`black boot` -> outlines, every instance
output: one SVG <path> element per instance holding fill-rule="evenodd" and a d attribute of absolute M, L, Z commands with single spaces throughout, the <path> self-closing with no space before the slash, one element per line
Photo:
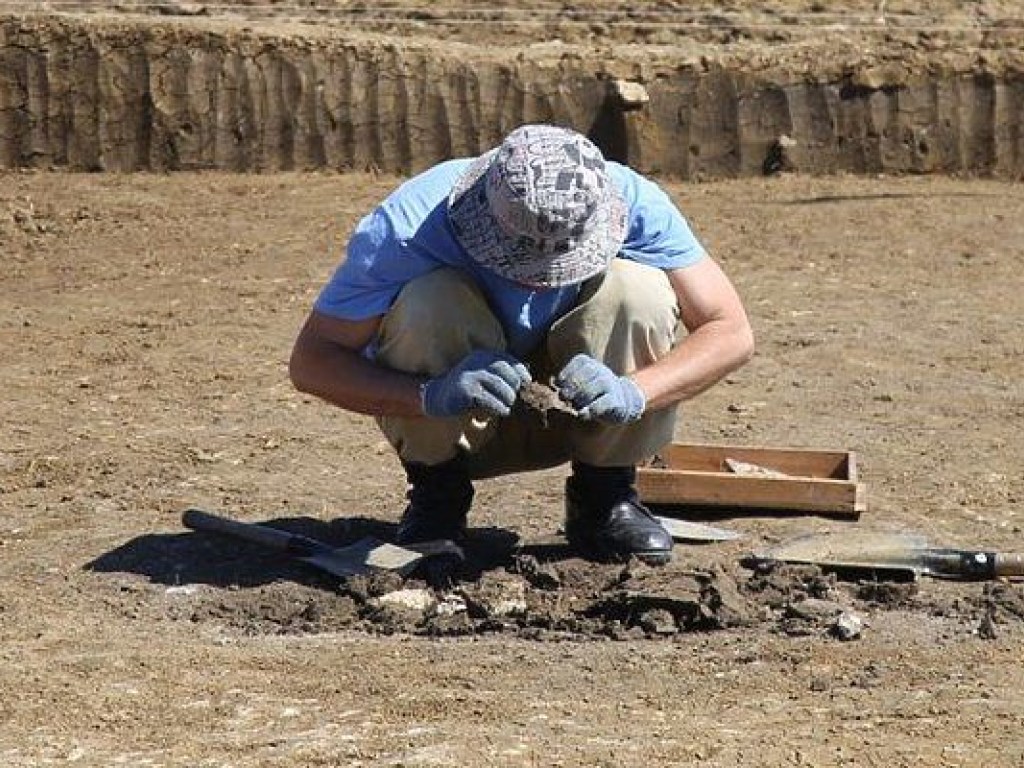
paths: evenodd
<path fill-rule="evenodd" d="M 566 511 L 565 532 L 570 545 L 585 556 L 599 560 L 625 561 L 634 556 L 651 565 L 661 565 L 670 561 L 673 542 L 671 535 L 641 503 L 634 487 L 636 472 L 634 467 L 598 467 L 574 462 L 572 475 L 566 480 Z"/>
<path fill-rule="evenodd" d="M 474 490 L 465 466 L 464 457 L 460 454 L 456 458 L 438 465 L 429 465 L 412 462 L 403 462 L 410 487 L 407 496 L 409 503 L 398 525 L 395 542 L 401 545 L 439 539 L 449 539 L 459 543 L 465 538 L 467 516 L 473 499 Z"/>

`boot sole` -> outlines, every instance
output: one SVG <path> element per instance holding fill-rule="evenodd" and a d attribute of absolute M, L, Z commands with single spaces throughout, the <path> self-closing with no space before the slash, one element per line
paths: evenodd
<path fill-rule="evenodd" d="M 671 551 L 666 552 L 660 551 L 634 553 L 633 556 L 648 565 L 657 566 L 667 565 L 671 561 L 672 557 Z"/>
<path fill-rule="evenodd" d="M 570 547 L 584 558 L 598 562 L 613 563 L 625 563 L 633 557 L 648 565 L 655 566 L 667 565 L 672 560 L 672 550 L 649 550 L 624 553 L 619 552 L 588 543 L 581 543 L 568 540 Z"/>

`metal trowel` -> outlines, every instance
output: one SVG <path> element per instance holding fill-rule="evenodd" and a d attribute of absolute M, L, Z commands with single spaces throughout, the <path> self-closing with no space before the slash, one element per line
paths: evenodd
<path fill-rule="evenodd" d="M 962 580 L 990 580 L 998 578 L 1024 576 L 1024 553 L 1007 553 L 979 550 L 958 549 L 932 546 L 922 535 L 896 532 L 853 531 L 810 534 L 798 537 L 754 554 L 750 559 L 755 566 L 778 562 L 818 565 L 832 571 L 869 572 L 902 580 L 916 580 L 923 575 L 940 578 Z"/>
<path fill-rule="evenodd" d="M 656 519 L 670 534 L 674 540 L 681 541 L 704 542 L 712 542 L 731 541 L 739 538 L 743 535 L 735 531 L 694 522 L 656 515 Z"/>
<path fill-rule="evenodd" d="M 465 558 L 462 549 L 450 540 L 438 540 L 399 547 L 368 536 L 348 546 L 335 548 L 314 539 L 267 526 L 241 522 L 197 509 L 188 509 L 183 514 L 182 523 L 192 530 L 225 534 L 289 554 L 328 573 L 343 578 L 367 573 L 374 570 L 390 570 L 404 575 L 410 573 L 423 559 L 443 554 L 461 561 Z"/>

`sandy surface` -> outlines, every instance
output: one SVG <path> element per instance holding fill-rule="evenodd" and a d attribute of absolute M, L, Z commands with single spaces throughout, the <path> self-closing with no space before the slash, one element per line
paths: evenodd
<path fill-rule="evenodd" d="M 356 31 L 476 45 L 517 45 L 556 40 L 568 44 L 634 43 L 645 45 L 679 44 L 697 40 L 725 44 L 751 40 L 776 44 L 820 36 L 823 32 L 961 34 L 969 30 L 1013 36 L 1024 26 L 1024 15 L 1017 0 L 933 0 L 925 4 L 915 0 L 749 0 L 678 2 L 599 0 L 569 3 L 558 0 L 533 0 L 527 4 L 501 0 L 484 4 L 473 0 L 450 0 L 440 3 L 418 0 L 367 3 L 348 0 L 221 0 L 209 3 L 180 0 L 122 0 L 113 3 L 90 0 L 0 0 L 0 11 L 156 18 L 164 20 L 221 20 L 263 28 L 272 23 L 294 24 L 346 33 Z"/>
<path fill-rule="evenodd" d="M 678 546 L 673 564 L 662 570 L 593 565 L 574 559 L 560 547 L 562 470 L 487 481 L 478 486 L 469 563 L 446 616 L 394 608 L 379 597 L 421 582 L 371 578 L 340 584 L 310 567 L 229 539 L 185 531 L 180 513 L 195 505 L 253 522 L 269 522 L 341 545 L 369 531 L 387 538 L 404 503 L 400 469 L 370 420 L 336 411 L 292 391 L 284 371 L 291 341 L 356 218 L 398 180 L 368 175 L 7 175 L 0 176 L 0 240 L 3 244 L 0 500 L 0 761 L 7 766 L 663 765 L 1015 765 L 1024 760 L 1023 588 L 1020 583 L 857 582 L 798 567 L 757 574 L 739 564 L 749 551 L 806 531 L 898 530 L 925 533 L 936 543 L 1013 550 L 1021 547 L 1024 302 L 1021 290 L 1024 191 L 1019 185 L 933 178 L 784 178 L 700 185 L 665 185 L 742 290 L 758 334 L 758 354 L 748 366 L 685 408 L 679 440 L 855 450 L 869 494 L 869 510 L 856 524 L 819 517 L 728 513 L 712 522 L 745 534 L 737 543 Z M 844 642 L 834 635 L 840 610 L 864 622 L 859 638 Z"/>
<path fill-rule="evenodd" d="M 856 451 L 870 508 L 858 521 L 731 509 L 705 521 L 743 533 L 736 542 L 680 545 L 665 569 L 587 564 L 561 546 L 562 469 L 479 483 L 466 564 L 453 590 L 433 590 L 417 579 L 379 576 L 340 580 L 254 545 L 184 529 L 181 512 L 195 506 L 344 545 L 368 534 L 388 539 L 405 501 L 401 469 L 370 419 L 334 410 L 291 389 L 285 369 L 291 342 L 354 222 L 400 179 L 365 174 L 155 175 L 0 173 L 0 347 L 0 692 L 0 765 L 7 766 L 579 766 L 686 765 L 1008 766 L 1024 764 L 1024 583 L 840 578 L 812 567 L 746 568 L 748 553 L 806 532 L 915 531 L 939 545 L 1015 551 L 1022 545 L 1024 360 L 1024 187 L 992 181 L 798 176 L 706 184 L 665 184 L 740 289 L 754 322 L 759 351 L 749 365 L 683 409 L 679 441 Z M 67 12 L 249 26 L 258 31 L 398 35 L 409 44 L 444 40 L 493 47 L 556 41 L 611 51 L 616 46 L 720 45 L 749 52 L 825 38 L 889 44 L 911 56 L 938 46 L 1011 49 L 1023 23 L 1017 1 L 673 3 L 495 4 L 484 13 L 477 3 L 230 2 L 0 3 L 0 12 Z M 438 603 L 425 609 L 396 606 L 392 599 L 403 590 Z"/>

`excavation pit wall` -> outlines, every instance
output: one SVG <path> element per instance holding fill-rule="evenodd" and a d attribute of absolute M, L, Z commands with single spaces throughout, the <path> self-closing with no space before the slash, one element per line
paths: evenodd
<path fill-rule="evenodd" d="M 626 46 L 583 49 L 552 43 L 507 50 L 364 35 L 319 35 L 307 29 L 269 33 L 231 26 L 0 16 L 0 167 L 130 172 L 214 169 L 250 172 L 302 169 L 374 169 L 406 175 L 446 158 L 476 154 L 496 144 L 507 131 L 529 121 L 569 125 L 591 136 L 611 156 L 649 173 L 688 179 L 743 177 L 790 169 L 808 173 L 957 173 L 1019 178 L 1024 171 L 1024 54 L 1011 48 L 984 51 L 956 45 L 909 45 L 904 41 L 836 39 L 778 47 Z"/>

